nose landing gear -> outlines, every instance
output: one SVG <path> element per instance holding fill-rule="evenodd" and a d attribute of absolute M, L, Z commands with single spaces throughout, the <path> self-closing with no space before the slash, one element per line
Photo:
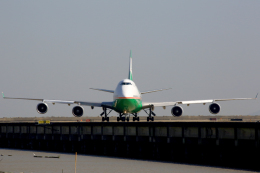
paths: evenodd
<path fill-rule="evenodd" d="M 121 113 L 120 113 L 118 118 L 117 116 L 117 120 L 119 123 L 120 119 L 123 123 L 126 119 L 127 118 L 122 116 L 125 114 Z M 129 119 L 128 120 L 129 122 Z"/>
<path fill-rule="evenodd" d="M 117 118 L 118 123 L 121 119 L 122 122 L 128 121 L 126 122 L 129 122 L 129 116 L 128 118 L 126 114 L 124 118 L 123 115 L 125 114 L 121 113 L 120 113 L 118 118 L 117 116 Z"/>
<path fill-rule="evenodd" d="M 117 121 L 119 122 L 121 120 L 123 122 L 127 121 L 128 123 L 130 120 L 130 114 L 126 115 L 126 114 L 121 113 L 120 113 L 118 118 L 117 116 Z M 133 121 L 139 121 L 140 120 L 138 116 L 137 118 L 137 113 L 133 113 L 131 114 L 135 117 L 133 117 Z"/>

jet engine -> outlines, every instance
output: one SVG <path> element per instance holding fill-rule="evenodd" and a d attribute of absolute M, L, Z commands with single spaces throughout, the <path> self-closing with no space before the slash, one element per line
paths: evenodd
<path fill-rule="evenodd" d="M 216 103 L 212 103 L 209 107 L 209 112 L 212 114 L 218 114 L 219 113 L 221 108 L 220 109 L 220 105 Z"/>
<path fill-rule="evenodd" d="M 174 106 L 171 110 L 171 114 L 174 116 L 179 117 L 182 115 L 183 111 L 182 107 L 178 106 Z"/>
<path fill-rule="evenodd" d="M 45 103 L 39 103 L 36 108 L 37 112 L 40 114 L 45 114 L 48 110 L 48 105 Z"/>
<path fill-rule="evenodd" d="M 72 110 L 72 114 L 76 117 L 81 117 L 83 114 L 84 113 L 84 109 L 80 106 L 75 106 Z"/>

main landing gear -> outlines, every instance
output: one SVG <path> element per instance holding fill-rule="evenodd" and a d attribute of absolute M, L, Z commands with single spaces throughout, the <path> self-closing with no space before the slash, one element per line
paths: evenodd
<path fill-rule="evenodd" d="M 152 115 L 155 116 L 157 115 L 153 112 L 152 113 L 152 108 L 149 108 L 149 113 L 147 113 L 147 112 L 144 108 L 144 111 L 148 114 L 147 121 L 148 123 L 151 119 L 151 121 L 154 121 L 154 117 L 152 117 Z"/>
<path fill-rule="evenodd" d="M 139 117 L 137 117 L 137 113 L 132 114 L 134 115 L 133 120 L 134 122 L 135 120 L 138 121 L 140 120 Z"/>
<path fill-rule="evenodd" d="M 109 122 L 109 117 L 106 116 L 113 110 L 109 110 L 111 111 L 107 113 L 107 108 L 105 107 L 103 107 L 103 112 L 99 115 L 102 116 L 105 114 L 104 118 L 103 116 L 102 118 L 102 122 L 106 121 Z"/>

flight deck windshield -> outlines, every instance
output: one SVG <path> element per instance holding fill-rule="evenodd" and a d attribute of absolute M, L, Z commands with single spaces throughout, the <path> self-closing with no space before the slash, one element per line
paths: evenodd
<path fill-rule="evenodd" d="M 133 85 L 130 83 L 126 82 L 122 82 L 121 85 Z"/>

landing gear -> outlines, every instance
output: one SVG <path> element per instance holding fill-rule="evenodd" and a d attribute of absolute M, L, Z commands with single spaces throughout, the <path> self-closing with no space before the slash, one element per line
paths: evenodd
<path fill-rule="evenodd" d="M 145 109 L 144 111 L 148 114 L 147 121 L 147 122 L 151 121 L 149 120 L 154 121 L 154 117 L 152 117 L 152 115 L 155 116 L 157 115 L 153 112 L 152 113 L 152 109 L 150 106 L 149 111 L 149 115 Z"/>
<path fill-rule="evenodd" d="M 109 117 L 107 117 L 107 115 L 112 111 L 111 109 L 109 113 L 107 113 L 107 108 L 105 107 L 103 107 L 103 112 L 99 115 L 101 116 L 106 115 L 103 117 L 102 118 L 102 122 L 106 121 L 109 122 Z"/>
<path fill-rule="evenodd" d="M 118 118 L 117 116 L 117 120 L 119 123 L 120 120 L 124 122 L 125 120 L 129 121 L 129 117 L 125 118 L 127 117 L 123 117 L 123 114 L 121 113 L 120 113 Z"/>
<path fill-rule="evenodd" d="M 134 120 L 139 121 L 140 120 L 139 117 L 133 117 L 133 121 L 136 121 Z"/>
<path fill-rule="evenodd" d="M 137 120 L 138 122 L 140 120 L 138 116 L 137 118 L 137 113 L 132 114 L 134 115 L 133 120 L 133 121 Z"/>
<path fill-rule="evenodd" d="M 126 114 L 121 113 L 120 113 L 118 118 L 117 116 L 117 122 L 119 122 L 121 120 L 123 122 L 127 121 L 128 123 L 130 120 L 130 114 L 126 115 Z M 137 113 L 132 113 L 133 116 L 134 114 L 133 121 L 137 120 L 138 121 L 139 121 L 139 117 L 137 117 Z"/>
<path fill-rule="evenodd" d="M 149 120 L 154 121 L 154 117 L 147 117 L 147 122 L 151 121 Z"/>
<path fill-rule="evenodd" d="M 109 122 L 109 117 L 102 117 L 102 122 L 105 121 Z"/>

